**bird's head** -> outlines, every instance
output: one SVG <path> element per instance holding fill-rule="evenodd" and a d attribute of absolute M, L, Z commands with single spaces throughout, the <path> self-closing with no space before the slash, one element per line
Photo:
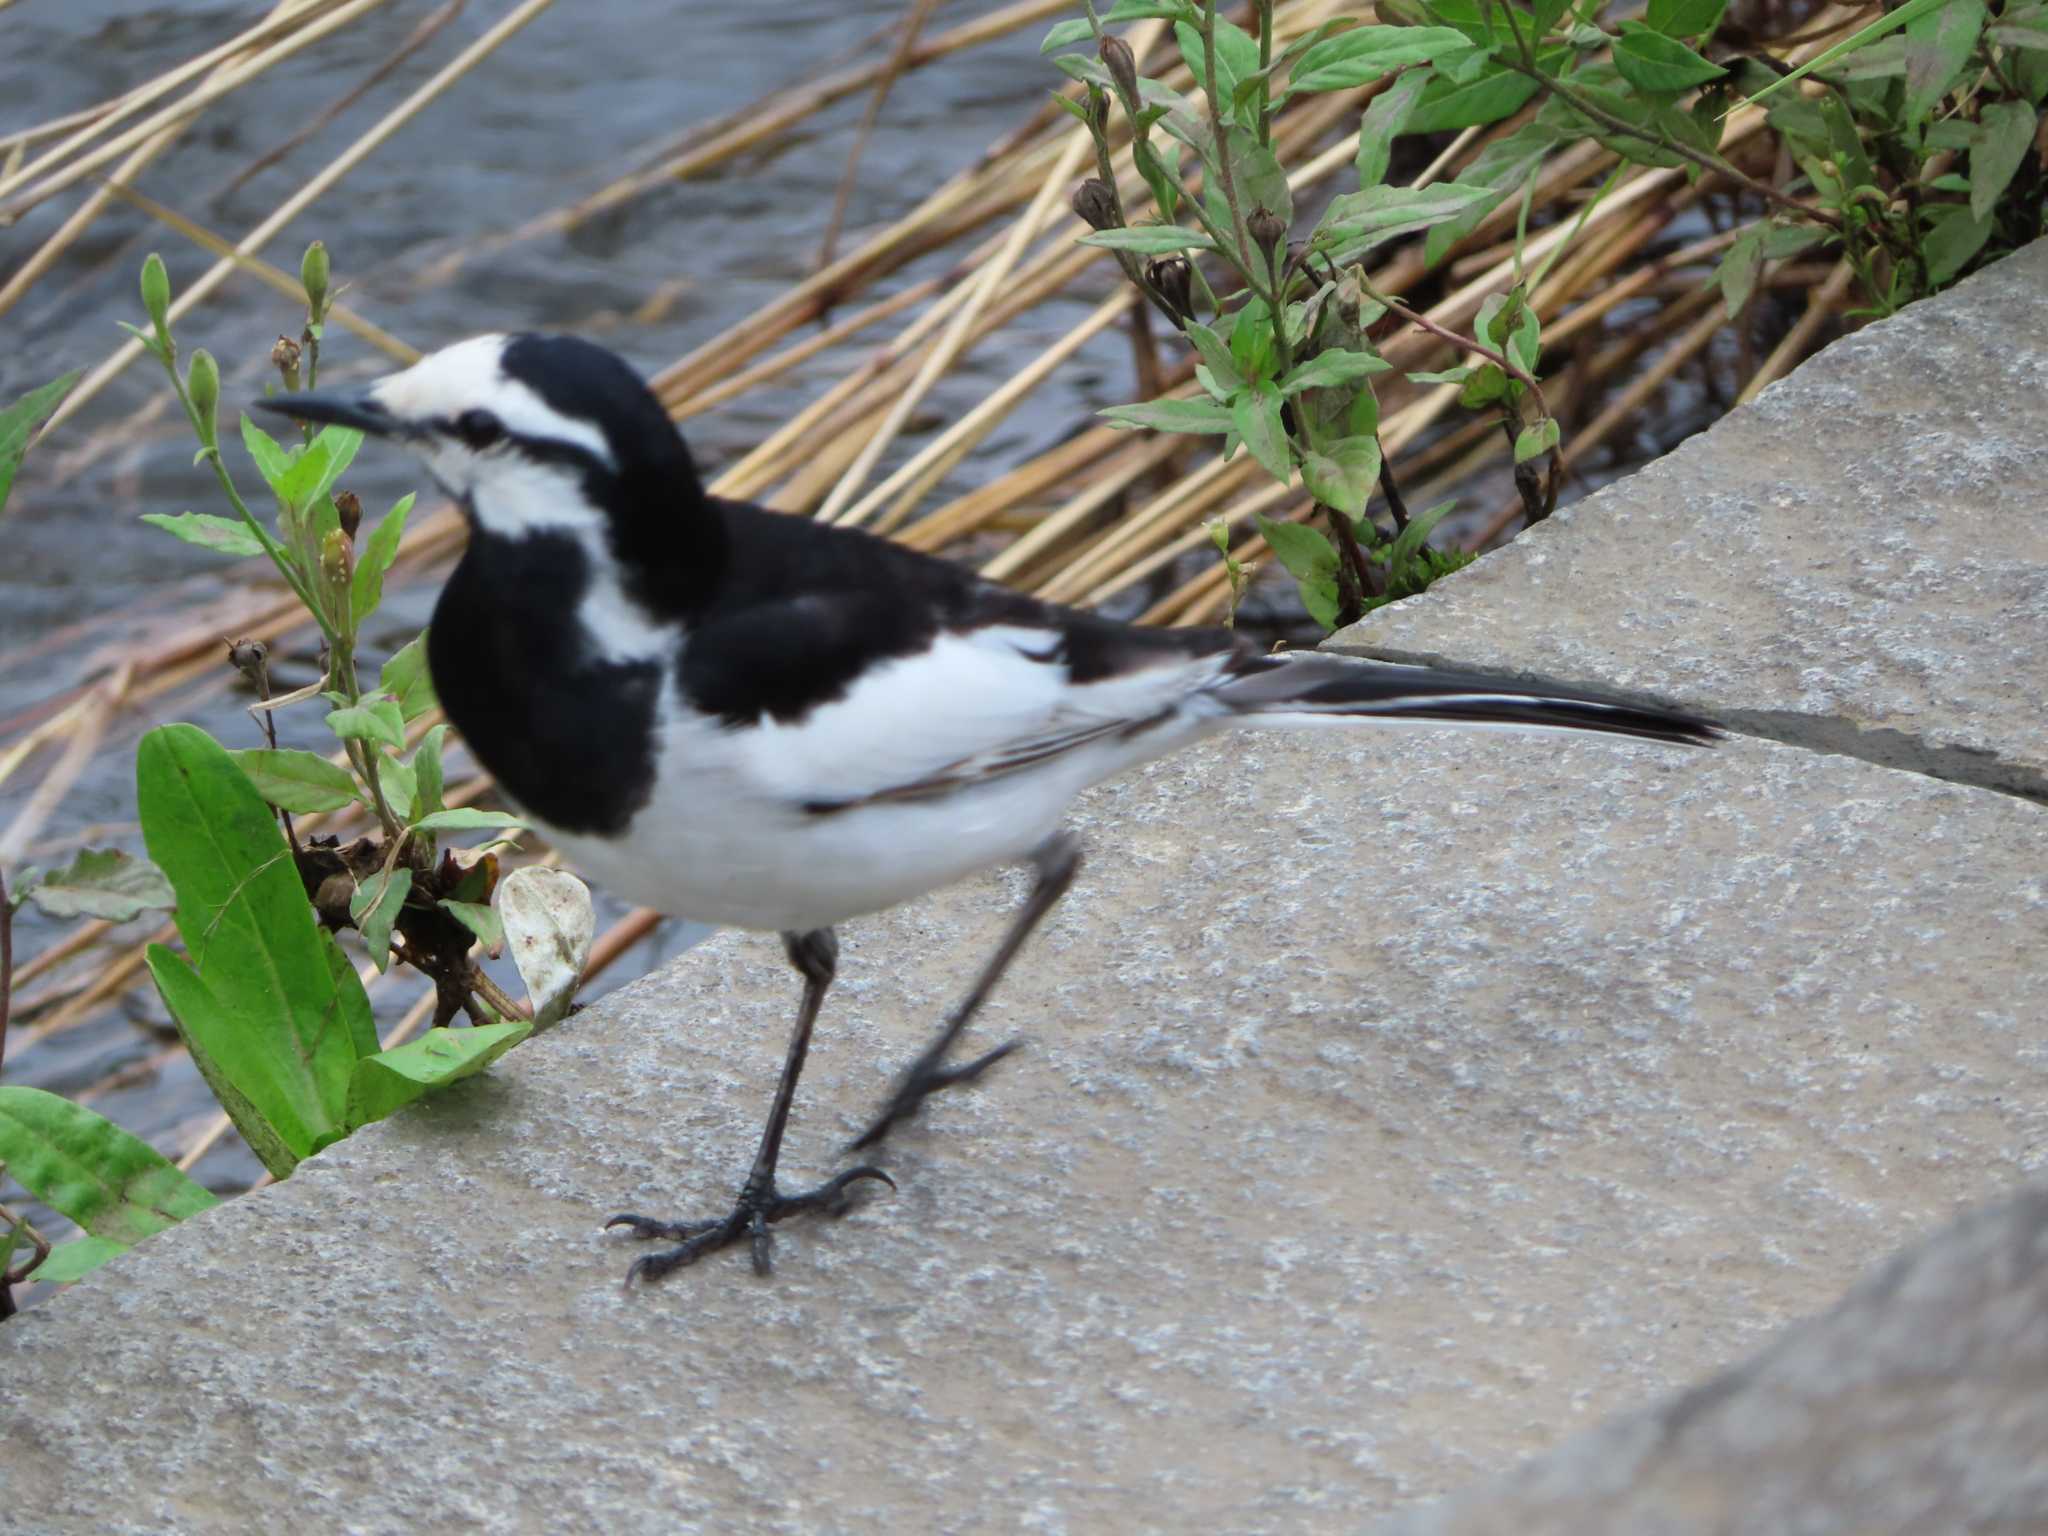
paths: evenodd
<path fill-rule="evenodd" d="M 702 499 L 688 451 L 658 400 L 628 364 L 601 346 L 570 335 L 482 335 L 444 348 L 358 392 L 295 393 L 260 401 L 262 408 L 303 421 L 338 424 L 405 443 L 481 532 L 515 540 L 538 534 L 606 534 L 612 543 L 636 542 L 637 523 L 675 524 Z"/>

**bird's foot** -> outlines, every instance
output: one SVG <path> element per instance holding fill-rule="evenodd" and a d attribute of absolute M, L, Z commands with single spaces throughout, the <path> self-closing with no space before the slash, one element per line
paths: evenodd
<path fill-rule="evenodd" d="M 894 1181 L 880 1168 L 865 1165 L 845 1171 L 814 1189 L 795 1195 L 782 1195 L 770 1178 L 745 1184 L 731 1213 L 720 1219 L 686 1222 L 669 1222 L 629 1213 L 611 1217 L 605 1228 L 627 1227 L 638 1240 L 679 1240 L 677 1247 L 639 1257 L 628 1269 L 626 1283 L 629 1289 L 635 1280 L 652 1282 L 710 1253 L 744 1239 L 749 1240 L 754 1273 L 766 1277 L 772 1270 L 770 1225 L 793 1215 L 816 1211 L 833 1216 L 843 1215 L 852 1205 L 849 1187 L 860 1180 L 874 1179 L 896 1188 Z"/>
<path fill-rule="evenodd" d="M 899 1122 L 913 1115 L 931 1093 L 972 1081 L 1023 1044 L 1022 1039 L 1014 1039 L 961 1066 L 944 1066 L 945 1040 L 925 1052 L 904 1071 L 891 1098 L 867 1130 L 848 1146 L 850 1151 L 866 1148 L 882 1142 Z"/>

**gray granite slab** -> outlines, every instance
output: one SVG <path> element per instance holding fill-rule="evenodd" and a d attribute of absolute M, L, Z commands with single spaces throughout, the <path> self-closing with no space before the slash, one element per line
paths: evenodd
<path fill-rule="evenodd" d="M 1825 1308 L 1872 1259 L 2048 1163 L 2048 885 L 2041 856 L 2048 809 L 2011 797 L 1752 739 L 1707 752 L 1538 736 L 1326 732 L 1212 743 L 1085 798 L 1091 862 L 978 1031 L 1032 1042 L 980 1087 L 940 1100 L 890 1153 L 901 1188 L 836 1223 L 790 1223 L 767 1283 L 729 1252 L 646 1292 L 619 1288 L 632 1245 L 597 1228 L 614 1209 L 718 1213 L 751 1152 L 796 995 L 774 940 L 724 935 L 497 1063 L 487 1076 L 315 1157 L 289 1182 L 209 1211 L 0 1330 L 0 1528 L 12 1531 L 1341 1531 L 1468 1483 L 1745 1356 L 1785 1323 Z M 996 937 L 1021 882 L 989 878 L 850 928 L 785 1157 L 790 1182 L 822 1173 Z"/>
<path fill-rule="evenodd" d="M 2048 1526 L 2048 1186 L 2037 1184 L 2021 1196 L 1974 1213 L 1878 1268 L 1824 1315 L 1789 1331 L 1749 1361 L 1644 1411 L 1624 1415 L 1490 1486 L 1392 1522 L 1380 1536 L 1743 1536 L 1747 1533 L 1838 1533 L 1856 1536 L 1923 1536 L 1940 1531 L 1978 1536 L 2036 1536 Z"/>
<path fill-rule="evenodd" d="M 1686 701 L 1747 730 L 2048 800 L 2048 241 L 2041 241 L 1942 294 L 1841 340 L 1671 454 L 1580 502 L 1422 595 L 1369 616 L 1332 643 L 1389 660 L 1439 660 Z"/>

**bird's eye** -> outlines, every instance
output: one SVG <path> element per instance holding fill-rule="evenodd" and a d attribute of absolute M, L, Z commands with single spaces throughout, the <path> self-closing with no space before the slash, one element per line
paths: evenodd
<path fill-rule="evenodd" d="M 472 409 L 462 413 L 454 422 L 454 431 L 469 448 L 480 451 L 489 447 L 505 437 L 503 425 L 493 413 L 482 409 Z"/>

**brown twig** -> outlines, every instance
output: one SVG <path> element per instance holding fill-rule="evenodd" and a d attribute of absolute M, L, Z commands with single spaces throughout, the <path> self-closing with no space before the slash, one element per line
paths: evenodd
<path fill-rule="evenodd" d="M 908 66 L 923 27 L 937 0 L 912 0 L 896 46 L 871 95 L 856 134 L 834 198 L 816 264 L 820 269 L 831 266 L 860 164 L 885 102 L 898 78 Z"/>

